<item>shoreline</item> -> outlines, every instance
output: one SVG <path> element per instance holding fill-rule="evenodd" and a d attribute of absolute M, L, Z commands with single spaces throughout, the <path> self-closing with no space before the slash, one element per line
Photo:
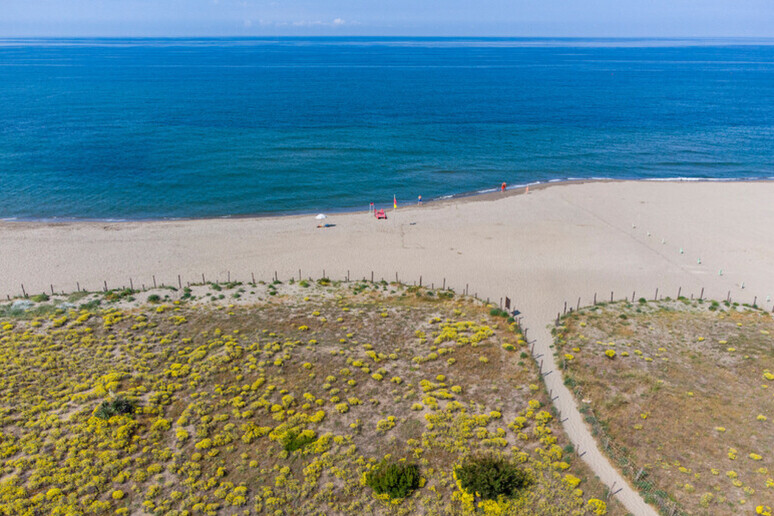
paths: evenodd
<path fill-rule="evenodd" d="M 3 251 L 0 255 L 0 296 L 81 290 L 93 291 L 163 285 L 177 289 L 190 283 L 284 281 L 290 278 L 373 279 L 438 286 L 491 301 L 496 307 L 509 297 L 512 309 L 519 310 L 525 334 L 534 345 L 534 359 L 546 357 L 546 366 L 555 369 L 550 328 L 562 311 L 598 301 L 685 296 L 756 304 L 768 313 L 774 311 L 774 231 L 774 182 L 586 181 L 544 184 L 524 195 L 517 189 L 399 209 L 380 222 L 365 212 L 341 214 L 331 220 L 336 227 L 320 230 L 311 216 L 297 216 L 126 223 L 0 223 Z M 576 448 L 585 451 L 584 459 L 606 485 L 624 487 L 616 496 L 635 514 L 654 514 L 601 453 L 558 373 L 546 377 L 546 385 L 558 396 L 553 405 L 566 417 L 565 427 Z"/>
<path fill-rule="evenodd" d="M 421 205 L 416 202 L 400 205 L 397 209 L 444 206 L 450 203 L 488 201 L 525 194 L 527 186 L 534 192 L 555 186 L 565 186 L 592 183 L 711 183 L 774 183 L 774 176 L 755 178 L 702 178 L 680 177 L 629 179 L 625 178 L 603 178 L 599 177 L 583 178 L 554 179 L 546 181 L 538 181 L 507 186 L 504 193 L 497 188 L 464 192 L 434 198 L 424 201 Z M 258 220 L 308 217 L 322 211 L 291 212 L 242 214 L 215 216 L 126 219 L 98 218 L 93 219 L 69 218 L 40 219 L 32 218 L 24 218 L 20 219 L 13 217 L 0 218 L 0 229 L 6 224 L 13 225 L 21 224 L 40 225 L 105 224 L 121 224 L 235 220 L 254 219 Z M 335 215 L 366 214 L 371 212 L 357 208 L 334 208 L 322 212 Z M 386 202 L 383 207 L 389 216 L 393 208 Z M 382 205 L 375 205 L 375 209 L 381 209 Z"/>

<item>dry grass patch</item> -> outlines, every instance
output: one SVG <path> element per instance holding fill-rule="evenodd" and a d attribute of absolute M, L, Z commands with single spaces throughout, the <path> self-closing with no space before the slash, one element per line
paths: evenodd
<path fill-rule="evenodd" d="M 770 314 L 753 308 L 681 300 L 656 302 L 618 303 L 587 308 L 564 317 L 555 332 L 558 357 L 565 367 L 566 382 L 574 391 L 601 444 L 651 502 L 661 501 L 664 509 L 673 506 L 685 514 L 768 514 L 774 498 L 774 354 L 774 321 Z"/>

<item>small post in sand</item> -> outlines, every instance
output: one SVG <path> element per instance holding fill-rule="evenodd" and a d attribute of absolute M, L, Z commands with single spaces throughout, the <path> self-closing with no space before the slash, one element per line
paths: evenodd
<path fill-rule="evenodd" d="M 579 297 L 577 303 L 576 310 L 579 310 L 580 305 L 581 297 Z"/>
<path fill-rule="evenodd" d="M 446 278 L 443 278 L 443 285 L 442 290 L 446 290 Z"/>
<path fill-rule="evenodd" d="M 105 279 L 104 281 L 104 291 L 107 292 L 108 290 L 107 284 Z"/>
<path fill-rule="evenodd" d="M 178 274 L 178 280 L 179 288 L 182 289 L 182 285 L 181 276 L 182 275 Z M 131 278 L 130 281 L 131 283 Z"/>
<path fill-rule="evenodd" d="M 613 302 L 613 299 L 614 295 L 613 291 L 611 291 L 610 301 Z"/>
<path fill-rule="evenodd" d="M 52 296 L 54 295 L 54 291 L 53 284 L 50 284 L 50 287 Z"/>
<path fill-rule="evenodd" d="M 254 272 L 251 272 L 251 276 L 252 282 L 254 285 L 256 284 L 254 274 Z M 299 282 L 300 280 L 300 270 L 299 272 Z"/>
<path fill-rule="evenodd" d="M 130 282 L 130 290 L 134 291 L 133 285 L 133 281 L 131 277 L 129 278 Z"/>
<path fill-rule="evenodd" d="M 681 287 L 679 287 L 677 297 L 678 301 L 679 300 L 681 296 Z"/>
<path fill-rule="evenodd" d="M 81 289 L 80 288 L 79 282 L 76 282 L 77 288 L 77 292 L 80 292 Z"/>
<path fill-rule="evenodd" d="M 203 272 L 202 275 L 202 284 L 206 284 L 205 276 Z M 154 278 L 154 288 L 155 286 L 155 276 Z"/>
<path fill-rule="evenodd" d="M 597 303 L 597 294 L 595 291 L 594 296 L 594 305 L 598 304 Z"/>
<path fill-rule="evenodd" d="M 702 287 L 701 292 L 699 298 L 701 300 L 703 299 L 704 289 L 704 287 Z"/>
<path fill-rule="evenodd" d="M 22 294 L 23 292 L 23 297 L 27 298 L 28 297 L 23 284 L 21 284 Z"/>
<path fill-rule="evenodd" d="M 654 299 L 654 300 L 658 300 L 658 289 L 657 287 L 655 292 Z"/>
<path fill-rule="evenodd" d="M 227 282 L 229 283 L 231 282 L 230 277 L 230 271 L 227 271 Z"/>
<path fill-rule="evenodd" d="M 153 276 L 153 283 L 154 289 L 157 288 L 156 279 L 154 274 Z"/>

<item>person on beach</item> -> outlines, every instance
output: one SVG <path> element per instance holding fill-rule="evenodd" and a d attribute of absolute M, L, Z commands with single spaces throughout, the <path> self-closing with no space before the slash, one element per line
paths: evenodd
<path fill-rule="evenodd" d="M 420 194 L 418 197 L 418 204 L 421 205 L 422 203 L 422 197 Z"/>
<path fill-rule="evenodd" d="M 501 186 L 501 192 L 505 192 L 506 188 L 506 182 L 503 182 Z"/>

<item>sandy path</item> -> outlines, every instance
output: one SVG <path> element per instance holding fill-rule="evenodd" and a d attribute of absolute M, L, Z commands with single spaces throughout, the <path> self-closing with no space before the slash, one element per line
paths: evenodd
<path fill-rule="evenodd" d="M 517 196 L 492 197 L 400 209 L 379 223 L 366 214 L 336 215 L 327 220 L 337 226 L 321 231 L 312 217 L 184 221 L 109 224 L 105 223 L 52 224 L 0 223 L 0 296 L 20 294 L 22 282 L 28 292 L 75 289 L 76 283 L 96 291 L 106 280 L 109 287 L 150 284 L 155 274 L 157 282 L 176 285 L 178 273 L 184 281 L 225 280 L 229 272 L 234 279 L 270 279 L 276 270 L 281 278 L 296 276 L 300 267 L 304 276 L 343 278 L 349 270 L 352 277 L 395 278 L 396 271 L 402 281 L 441 285 L 444 280 L 460 293 L 468 283 L 470 292 L 497 302 L 507 294 L 524 316 L 523 322 L 546 371 L 554 369 L 549 326 L 566 300 L 570 306 L 590 304 L 596 292 L 599 300 L 632 296 L 653 298 L 656 288 L 663 296 L 698 295 L 703 287 L 706 297 L 754 302 L 771 311 L 774 289 L 774 183 L 703 183 L 611 182 L 557 186 Z M 617 496 L 634 514 L 655 514 L 600 454 L 557 371 L 546 376 L 569 435 L 597 475 L 610 486 L 625 487 Z"/>

